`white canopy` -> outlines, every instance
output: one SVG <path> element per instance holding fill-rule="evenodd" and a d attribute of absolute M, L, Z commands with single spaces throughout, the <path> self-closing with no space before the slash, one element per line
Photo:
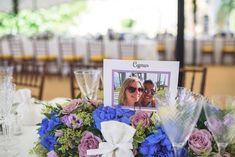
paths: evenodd
<path fill-rule="evenodd" d="M 65 3 L 73 0 L 19 0 L 19 10 L 26 9 L 32 9 L 45 8 L 58 4 Z M 12 0 L 0 0 L 0 11 L 7 12 L 13 11 L 12 10 L 12 5 L 13 7 Z"/>

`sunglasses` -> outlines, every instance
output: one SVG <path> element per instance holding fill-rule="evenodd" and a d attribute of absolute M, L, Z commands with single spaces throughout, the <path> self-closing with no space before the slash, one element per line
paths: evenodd
<path fill-rule="evenodd" d="M 156 91 L 154 89 L 148 90 L 149 89 L 145 89 L 142 91 L 146 94 L 152 93 L 150 94 L 153 95 L 154 95 Z"/>
<path fill-rule="evenodd" d="M 135 91 L 138 90 L 138 92 L 143 92 L 143 88 L 137 88 L 129 86 L 128 88 L 127 86 L 127 90 L 131 93 L 137 92 Z"/>

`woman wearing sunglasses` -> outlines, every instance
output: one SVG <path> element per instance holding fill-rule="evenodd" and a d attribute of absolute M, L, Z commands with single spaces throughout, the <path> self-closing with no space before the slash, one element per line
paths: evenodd
<path fill-rule="evenodd" d="M 118 100 L 119 104 L 123 105 L 124 106 L 135 106 L 136 104 L 139 100 L 143 92 L 142 84 L 141 83 L 139 79 L 135 77 L 129 77 L 131 78 L 127 78 L 123 83 L 120 90 Z"/>
<path fill-rule="evenodd" d="M 145 80 L 143 84 L 144 88 L 143 93 L 140 100 L 140 103 L 142 107 L 156 107 L 156 102 L 153 96 L 154 96 L 156 92 L 154 82 L 153 84 L 152 80 Z"/>

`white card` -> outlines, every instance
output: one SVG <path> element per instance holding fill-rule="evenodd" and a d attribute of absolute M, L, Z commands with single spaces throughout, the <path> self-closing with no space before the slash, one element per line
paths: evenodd
<path fill-rule="evenodd" d="M 178 61 L 162 61 L 134 60 L 121 60 L 105 59 L 104 62 L 104 105 L 107 106 L 114 106 L 118 105 L 118 97 L 119 93 L 118 89 L 120 89 L 124 80 L 131 76 L 134 76 L 139 78 L 142 83 L 146 80 L 152 80 L 157 86 L 158 84 L 157 89 L 163 86 L 167 88 L 170 92 L 176 92 L 178 85 L 179 63 Z"/>

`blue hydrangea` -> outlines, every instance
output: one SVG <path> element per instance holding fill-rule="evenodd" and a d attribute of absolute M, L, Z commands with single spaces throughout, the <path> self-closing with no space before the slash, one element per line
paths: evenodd
<path fill-rule="evenodd" d="M 54 127 L 59 125 L 63 123 L 60 122 L 60 118 L 53 112 L 52 111 L 50 119 L 46 118 L 43 119 L 41 125 L 41 127 L 38 132 L 39 133 L 39 137 L 41 141 L 41 144 L 46 148 L 49 150 L 53 150 L 55 143 L 56 145 L 56 140 L 57 138 L 53 136 L 48 134 L 50 132 L 54 129 Z"/>
<path fill-rule="evenodd" d="M 47 136 L 41 139 L 41 143 L 43 147 L 44 147 L 49 151 L 54 150 L 54 145 L 58 144 L 57 143 L 56 139 L 57 141 L 57 137 L 50 135 Z"/>
<path fill-rule="evenodd" d="M 101 129 L 101 122 L 110 120 L 114 120 L 125 123 L 129 125 L 130 124 L 130 120 L 129 120 L 131 116 L 135 114 L 135 111 L 127 109 L 120 108 L 122 107 L 120 106 L 113 107 L 107 106 L 99 106 L 95 111 L 94 110 L 92 114 L 94 121 L 94 127 L 100 129 Z"/>
<path fill-rule="evenodd" d="M 174 151 L 170 141 L 165 133 L 162 129 L 162 128 L 157 126 L 157 130 L 158 130 L 156 133 L 152 134 L 145 139 L 144 142 L 142 142 L 140 147 L 139 150 L 141 154 L 147 157 L 173 157 L 174 155 Z"/>

